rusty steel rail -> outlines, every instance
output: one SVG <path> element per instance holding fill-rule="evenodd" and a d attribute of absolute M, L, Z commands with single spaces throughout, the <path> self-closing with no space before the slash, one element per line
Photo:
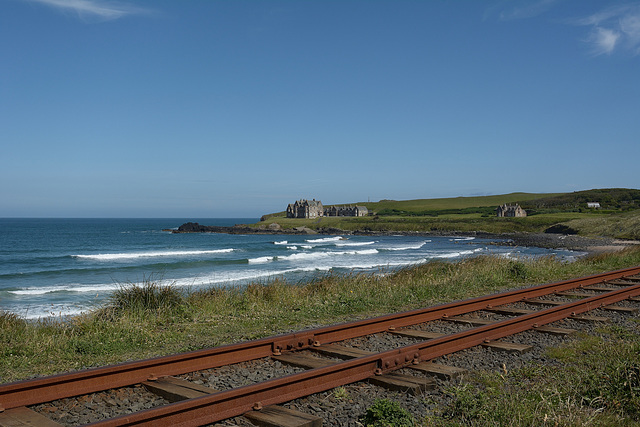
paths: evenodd
<path fill-rule="evenodd" d="M 348 323 L 330 326 L 214 348 L 121 364 L 0 385 L 0 410 L 42 403 L 62 398 L 75 396 L 142 383 L 150 378 L 182 374 L 266 357 L 286 351 L 302 349 L 384 331 L 392 327 L 397 328 L 462 314 L 486 308 L 515 302 L 559 292 L 640 274 L 640 266 L 605 273 L 481 297 Z"/>
<path fill-rule="evenodd" d="M 199 426 L 240 415 L 257 408 L 281 403 L 355 382 L 424 361 L 428 361 L 438 357 L 531 329 L 636 296 L 640 295 L 640 284 L 582 299 L 581 300 L 523 315 L 438 338 L 368 356 L 361 357 L 292 375 L 176 403 L 91 424 L 96 427 L 147 426 Z"/>

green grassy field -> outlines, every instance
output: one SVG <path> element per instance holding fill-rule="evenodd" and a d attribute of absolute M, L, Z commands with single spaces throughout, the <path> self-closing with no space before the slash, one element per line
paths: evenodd
<path fill-rule="evenodd" d="M 390 200 L 382 200 L 378 202 L 356 202 L 351 205 L 365 206 L 369 211 L 376 212 L 384 210 L 393 210 L 411 212 L 417 213 L 426 211 L 449 210 L 453 209 L 457 210 L 476 207 L 492 207 L 507 203 L 508 204 L 548 197 L 560 196 L 565 193 L 526 193 L 519 192 L 502 195 L 469 197 L 425 199 L 406 200 L 402 201 Z M 265 217 L 285 217 L 285 211 L 265 215 Z M 344 206 L 339 203 L 337 206 Z"/>
<path fill-rule="evenodd" d="M 519 192 L 502 195 L 469 197 L 426 199 L 421 199 L 402 201 L 388 200 L 384 200 L 377 202 L 371 202 L 353 203 L 366 206 L 369 210 L 378 211 L 385 209 L 396 210 L 401 210 L 411 212 L 416 212 L 437 210 L 460 209 L 475 207 L 488 207 L 525 201 L 538 199 L 544 197 L 552 197 L 560 195 L 564 193 L 526 193 Z"/>

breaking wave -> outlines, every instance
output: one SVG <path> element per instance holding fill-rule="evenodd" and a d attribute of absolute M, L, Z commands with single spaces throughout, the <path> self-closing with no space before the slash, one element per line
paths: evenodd
<path fill-rule="evenodd" d="M 444 253 L 436 254 L 430 256 L 433 258 L 441 258 L 445 259 L 454 258 L 465 256 L 472 255 L 485 250 L 484 248 L 476 248 L 478 249 L 471 250 L 459 251 Z"/>
<path fill-rule="evenodd" d="M 345 240 L 345 238 L 341 236 L 335 236 L 337 237 L 332 237 L 316 239 L 307 239 L 304 241 L 311 243 L 317 244 L 318 243 L 325 243 L 334 242 L 338 241 Z"/>
<path fill-rule="evenodd" d="M 267 256 L 254 258 L 247 260 L 251 264 L 255 264 L 264 263 L 272 261 L 307 261 L 321 259 L 325 259 L 339 256 L 352 255 L 371 255 L 379 253 L 377 249 L 366 249 L 368 250 L 350 251 L 320 252 L 298 253 L 282 256 Z"/>
<path fill-rule="evenodd" d="M 393 251 L 416 250 L 420 249 L 425 245 L 430 242 L 432 241 L 428 240 L 427 240 L 416 244 L 406 245 L 396 246 L 386 247 L 382 250 Z"/>
<path fill-rule="evenodd" d="M 73 257 L 80 259 L 86 259 L 104 261 L 122 260 L 133 259 L 156 257 L 194 256 L 228 253 L 235 251 L 230 248 L 228 249 L 207 250 L 185 251 L 163 251 L 149 252 L 127 253 L 97 254 L 85 254 L 73 255 Z"/>
<path fill-rule="evenodd" d="M 355 242 L 345 241 L 343 242 L 337 242 L 336 241 L 335 246 L 341 247 L 346 246 L 366 246 L 371 245 L 376 243 L 375 241 L 363 242 Z"/>

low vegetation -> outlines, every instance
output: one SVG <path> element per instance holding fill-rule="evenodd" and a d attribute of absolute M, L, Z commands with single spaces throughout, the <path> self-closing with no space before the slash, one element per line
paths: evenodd
<path fill-rule="evenodd" d="M 640 210 L 633 211 L 610 215 L 603 218 L 599 217 L 590 216 L 572 219 L 563 223 L 568 228 L 576 231 L 576 234 L 596 236 L 609 236 L 621 239 L 625 239 L 640 240 Z"/>
<path fill-rule="evenodd" d="M 620 239 L 640 240 L 640 210 L 611 214 L 601 214 L 566 212 L 543 214 L 522 218 L 509 218 L 483 217 L 479 214 L 455 214 L 435 217 L 413 216 L 374 216 L 358 218 L 340 217 L 331 217 L 316 219 L 295 219 L 280 217 L 272 217 L 253 226 L 267 228 L 271 223 L 276 223 L 284 229 L 294 229 L 300 227 L 306 227 L 313 230 L 336 233 L 342 232 L 370 232 L 391 233 L 395 232 L 444 233 L 483 233 L 494 234 L 517 233 L 541 233 L 550 232 L 555 229 L 562 234 L 574 234 L 587 237 L 606 237 Z"/>
<path fill-rule="evenodd" d="M 365 206 L 371 211 L 375 212 L 379 215 L 386 212 L 388 215 L 392 215 L 396 212 L 401 215 L 419 216 L 424 215 L 431 216 L 439 214 L 464 213 L 466 211 L 482 208 L 488 208 L 495 213 L 495 207 L 505 203 L 509 204 L 518 203 L 522 204 L 524 201 L 535 200 L 541 198 L 560 196 L 564 193 L 545 194 L 533 193 L 510 193 L 510 194 L 491 196 L 464 197 L 431 199 L 422 199 L 402 201 L 390 200 L 382 200 L 378 202 L 358 203 Z"/>
<path fill-rule="evenodd" d="M 438 426 L 469 425 L 568 426 L 611 426 L 615 425 L 640 426 L 640 324 L 633 330 L 621 329 L 615 326 L 603 328 L 598 336 L 584 336 L 561 347 L 548 349 L 547 356 L 555 362 L 550 364 L 530 363 L 524 367 L 503 373 L 485 372 L 474 372 L 463 384 L 447 388 L 446 392 L 451 399 L 449 405 L 430 416 L 427 425 Z"/>
<path fill-rule="evenodd" d="M 365 427 L 413 427 L 416 423 L 412 415 L 397 402 L 386 399 L 379 399 L 371 407 L 367 409 L 366 413 L 360 420 Z"/>

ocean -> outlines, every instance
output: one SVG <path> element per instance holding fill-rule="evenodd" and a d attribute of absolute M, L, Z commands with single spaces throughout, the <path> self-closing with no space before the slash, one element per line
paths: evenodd
<path fill-rule="evenodd" d="M 258 218 L 174 219 L 24 219 L 0 218 L 0 310 L 12 312 L 28 319 L 74 315 L 101 306 L 115 288 L 154 279 L 163 284 L 187 289 L 266 282 L 279 276 L 294 284 L 328 272 L 364 272 L 379 273 L 436 259 L 453 260 L 488 254 L 515 258 L 553 255 L 570 261 L 583 254 L 564 250 L 492 245 L 490 240 L 466 237 L 281 235 L 234 235 L 207 233 L 176 234 L 163 230 L 174 229 L 188 221 L 224 226 L 257 222 Z"/>

